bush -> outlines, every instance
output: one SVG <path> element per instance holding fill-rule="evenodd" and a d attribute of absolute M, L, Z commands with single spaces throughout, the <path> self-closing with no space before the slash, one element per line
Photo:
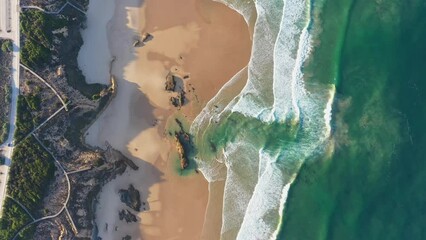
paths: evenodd
<path fill-rule="evenodd" d="M 8 198 L 6 198 L 4 202 L 3 211 L 3 215 L 0 221 L 0 239 L 12 239 L 12 238 L 20 228 L 31 221 L 30 217 L 26 214 L 24 210 L 20 208 L 20 206 Z M 33 233 L 25 231 L 25 236 L 20 236 L 24 239 L 31 239 Z"/>
<path fill-rule="evenodd" d="M 5 142 L 7 140 L 9 128 L 9 123 L 3 123 L 0 134 L 0 144 Z"/>
<path fill-rule="evenodd" d="M 39 67 L 45 64 L 49 61 L 51 53 L 50 49 L 53 41 L 52 34 L 52 29 L 56 26 L 55 21 L 53 17 L 43 13 L 39 11 L 23 11 L 20 16 L 20 27 L 21 33 L 25 39 L 23 44 L 21 48 L 21 59 L 24 64 L 33 67 Z"/>
<path fill-rule="evenodd" d="M 95 94 L 92 96 L 92 100 L 96 100 L 100 99 L 100 95 L 99 94 Z"/>
<path fill-rule="evenodd" d="M 3 42 L 1 46 L 1 50 L 5 53 L 8 52 L 12 52 L 13 50 L 13 44 L 11 40 L 7 40 L 3 41 Z"/>
<path fill-rule="evenodd" d="M 26 139 L 16 146 L 13 153 L 12 162 L 7 188 L 7 193 L 20 202 L 30 210 L 33 212 L 39 209 L 45 192 L 50 181 L 53 178 L 55 169 L 52 157 L 43 149 L 35 139 L 31 136 Z"/>
<path fill-rule="evenodd" d="M 34 127 L 32 123 L 32 117 L 30 111 L 30 109 L 27 103 L 22 95 L 19 95 L 18 98 L 17 109 L 18 113 L 16 123 L 16 129 L 14 139 L 15 137 L 15 142 L 17 142 L 23 139 L 27 134 L 31 132 Z"/>
<path fill-rule="evenodd" d="M 31 94 L 26 97 L 26 98 L 28 105 L 31 109 L 35 111 L 39 111 L 41 107 L 41 99 L 39 95 L 35 95 Z"/>

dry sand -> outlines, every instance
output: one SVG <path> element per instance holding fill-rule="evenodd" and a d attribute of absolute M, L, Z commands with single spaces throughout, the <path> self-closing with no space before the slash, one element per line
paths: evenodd
<path fill-rule="evenodd" d="M 208 184 L 200 173 L 182 177 L 174 170 L 176 154 L 174 145 L 166 136 L 166 122 L 172 121 L 177 110 L 168 103 L 171 94 L 164 91 L 165 78 L 169 71 L 190 75 L 190 79 L 183 81 L 186 86 L 189 103 L 179 111 L 190 123 L 206 103 L 231 77 L 247 64 L 250 54 L 251 44 L 247 26 L 242 17 L 224 5 L 206 0 L 146 0 L 143 4 L 138 0 L 91 0 L 90 8 L 100 8 L 107 15 L 112 10 L 104 8 L 114 6 L 113 12 L 110 16 L 100 16 L 99 11 L 92 16 L 88 16 L 89 22 L 98 23 L 95 30 L 89 26 L 83 39 L 88 45 L 83 47 L 79 59 L 84 58 L 80 65 L 90 82 L 104 82 L 103 78 L 90 77 L 108 73 L 109 61 L 112 55 L 116 57 L 112 71 L 117 79 L 118 91 L 115 98 L 87 133 L 86 140 L 91 145 L 105 147 L 106 141 L 135 161 L 140 168 L 138 171 L 128 170 L 121 176 L 106 185 L 100 193 L 96 216 L 99 229 L 99 236 L 103 239 L 120 239 L 128 234 L 134 239 L 200 239 L 202 234 L 213 240 L 220 232 L 220 218 L 211 219 L 208 225 L 214 224 L 202 233 L 208 198 Z M 139 222 L 127 224 L 118 219 L 118 211 L 127 208 L 120 201 L 117 193 L 120 188 L 126 188 L 132 183 L 141 193 L 142 201 L 146 202 L 146 211 L 137 214 L 139 218 Z M 154 38 L 143 47 L 134 48 L 133 43 L 141 33 L 151 33 Z M 222 202 L 220 197 L 209 202 L 209 211 L 221 215 L 221 207 L 215 202 Z M 107 28 L 109 51 L 98 35 L 99 28 Z M 112 19 L 107 24 L 103 19 Z M 220 185 L 215 191 L 220 193 Z M 102 52 L 101 57 L 95 54 Z M 101 19 L 89 20 L 97 17 Z"/>

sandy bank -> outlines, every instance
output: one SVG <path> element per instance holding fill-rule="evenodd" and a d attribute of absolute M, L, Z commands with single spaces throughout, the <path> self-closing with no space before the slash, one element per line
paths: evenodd
<path fill-rule="evenodd" d="M 176 114 L 177 110 L 169 104 L 171 94 L 164 91 L 165 76 L 171 71 L 190 76 L 188 80 L 183 80 L 189 101 L 179 113 L 190 123 L 211 97 L 215 95 L 222 85 L 248 63 L 251 45 L 246 24 L 241 16 L 221 4 L 205 0 L 147 0 L 143 2 L 136 0 L 111 0 L 105 1 L 91 0 L 88 19 L 92 18 L 91 10 L 114 4 L 115 8 L 110 17 L 99 14 L 99 10 L 94 14 L 92 22 L 99 24 L 96 29 L 88 27 L 85 31 L 94 31 L 86 34 L 85 41 L 95 44 L 102 41 L 96 32 L 104 32 L 98 28 L 108 29 L 108 52 L 103 44 L 82 49 L 79 55 L 79 63 L 88 71 L 83 71 L 89 81 L 102 82 L 103 77 L 93 78 L 108 73 L 108 66 L 111 56 L 117 57 L 111 72 L 117 77 L 118 92 L 116 97 L 86 134 L 86 141 L 91 145 L 105 147 L 106 141 L 132 159 L 140 166 L 138 171 L 128 170 L 120 177 L 106 185 L 100 194 L 97 212 L 97 223 L 101 239 L 120 239 L 128 234 L 134 239 L 200 239 L 202 232 L 208 197 L 208 184 L 200 174 L 182 177 L 174 170 L 176 154 L 174 147 L 167 135 L 166 122 Z M 145 211 L 137 214 L 139 219 L 137 223 L 126 224 L 118 219 L 118 211 L 126 208 L 120 201 L 117 193 L 120 188 L 126 188 L 132 183 L 141 193 L 142 201 L 146 202 Z M 133 43 L 146 31 L 154 36 L 144 47 L 134 48 Z M 89 56 L 94 58 L 80 62 L 80 56 Z M 112 20 L 107 23 L 103 20 L 108 18 Z M 99 51 L 101 55 L 91 56 Z M 217 232 L 221 228 L 211 230 Z"/>

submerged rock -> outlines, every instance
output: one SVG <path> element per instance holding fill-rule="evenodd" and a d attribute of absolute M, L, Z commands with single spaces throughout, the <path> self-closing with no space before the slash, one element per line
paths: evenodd
<path fill-rule="evenodd" d="M 131 183 L 129 187 L 126 191 L 126 189 L 120 189 L 119 192 L 120 196 L 120 200 L 124 203 L 130 208 L 134 210 L 139 212 L 140 210 L 141 205 L 140 194 L 138 190 L 134 188 L 134 187 Z"/>

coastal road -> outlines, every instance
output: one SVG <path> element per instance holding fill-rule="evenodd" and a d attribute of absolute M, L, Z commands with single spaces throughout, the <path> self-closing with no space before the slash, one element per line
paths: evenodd
<path fill-rule="evenodd" d="M 3 204 L 6 197 L 6 186 L 9 170 L 11 164 L 14 147 L 14 134 L 16 126 L 17 108 L 17 103 L 19 94 L 20 64 L 20 34 L 19 23 L 20 25 L 19 16 L 20 11 L 19 4 L 19 0 L 2 0 L 0 3 L 0 23 L 1 25 L 0 38 L 5 38 L 13 40 L 13 50 L 11 92 L 11 97 L 9 121 L 9 130 L 8 137 L 5 143 L 0 146 L 0 150 L 5 159 L 4 165 L 0 166 L 0 218 L 3 211 Z"/>

